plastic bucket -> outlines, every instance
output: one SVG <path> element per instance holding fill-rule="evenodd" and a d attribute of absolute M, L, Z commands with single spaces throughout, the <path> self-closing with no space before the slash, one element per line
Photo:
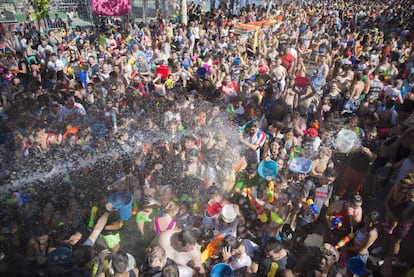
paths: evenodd
<path fill-rule="evenodd" d="M 169 71 L 169 67 L 164 65 L 161 65 L 156 67 L 156 75 L 161 74 L 161 77 L 165 79 L 168 78 Z"/>
<path fill-rule="evenodd" d="M 59 247 L 57 248 L 48 254 L 48 259 L 49 263 L 59 265 L 70 265 L 70 262 L 72 254 L 72 248 L 70 247 Z"/>
<path fill-rule="evenodd" d="M 347 267 L 353 274 L 360 275 L 364 273 L 365 271 L 365 264 L 363 260 L 357 256 L 355 256 L 348 259 L 347 263 Z"/>
<path fill-rule="evenodd" d="M 196 71 L 196 75 L 200 78 L 205 79 L 207 78 L 207 69 L 204 67 L 199 67 Z"/>
<path fill-rule="evenodd" d="M 268 161 L 263 160 L 263 161 L 259 163 L 258 168 L 258 173 L 261 178 L 266 179 L 268 176 L 273 178 L 277 176 L 278 171 L 278 167 L 276 162 L 272 160 Z"/>
<path fill-rule="evenodd" d="M 131 193 L 124 191 L 120 192 L 118 192 L 109 197 L 109 201 L 113 206 L 114 209 L 117 209 L 120 216 L 121 220 L 127 220 L 132 216 L 132 212 L 133 196 Z"/>
<path fill-rule="evenodd" d="M 349 153 L 357 142 L 358 142 L 358 138 L 355 132 L 351 130 L 343 129 L 339 131 L 339 132 L 336 139 L 336 150 L 341 153 Z"/>
<path fill-rule="evenodd" d="M 210 273 L 210 277 L 233 277 L 234 275 L 233 269 L 227 264 L 221 263 L 217 264 L 212 268 L 212 269 Z"/>
<path fill-rule="evenodd" d="M 305 174 L 309 173 L 312 167 L 312 160 L 302 157 L 294 157 L 289 165 L 289 170 L 295 173 L 298 173 Z"/>

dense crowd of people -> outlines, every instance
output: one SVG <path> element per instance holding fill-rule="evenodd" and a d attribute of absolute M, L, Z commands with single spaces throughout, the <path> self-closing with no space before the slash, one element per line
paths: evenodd
<path fill-rule="evenodd" d="M 248 5 L 235 14 L 224 5 L 208 13 L 192 2 L 188 7 L 188 25 L 182 24 L 178 11 L 174 20 L 156 19 L 148 23 L 124 22 L 109 19 L 95 28 L 70 27 L 61 22 L 58 28 L 41 31 L 34 21 L 0 27 L 0 180 L 0 273 L 10 276 L 409 276 L 413 273 L 413 261 L 401 254 L 402 242 L 408 238 L 414 218 L 414 22 L 410 1 L 401 0 L 390 2 L 367 1 L 292 1 L 288 4 L 265 6 Z M 111 196 L 127 191 L 132 200 L 123 208 L 116 207 Z M 125 208 L 132 213 L 125 219 L 118 210 Z"/>

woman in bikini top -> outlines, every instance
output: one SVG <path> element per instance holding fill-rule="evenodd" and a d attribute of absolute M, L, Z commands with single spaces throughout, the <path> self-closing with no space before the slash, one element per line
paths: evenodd
<path fill-rule="evenodd" d="M 179 208 L 178 204 L 173 201 L 169 201 L 165 208 L 165 214 L 161 216 L 155 216 L 154 221 L 154 228 L 157 233 L 160 233 L 164 231 L 173 229 L 176 225 L 175 216 L 178 214 Z"/>

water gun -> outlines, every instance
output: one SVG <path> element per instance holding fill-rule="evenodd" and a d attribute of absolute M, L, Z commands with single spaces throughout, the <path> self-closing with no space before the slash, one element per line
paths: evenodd
<path fill-rule="evenodd" d="M 136 215 L 138 211 L 138 207 L 137 202 L 134 201 L 133 205 L 132 214 L 133 215 L 135 216 Z"/>
<path fill-rule="evenodd" d="M 138 212 L 136 216 L 136 222 L 139 223 L 152 222 L 152 218 L 151 220 L 148 216 L 141 212 Z"/>
<path fill-rule="evenodd" d="M 17 192 L 14 192 L 11 197 L 11 198 L 6 200 L 6 203 L 10 205 L 12 205 L 16 204 L 21 207 L 25 205 L 29 200 L 31 196 L 30 194 L 21 193 Z"/>
<path fill-rule="evenodd" d="M 263 98 L 263 96 L 261 92 L 257 97 L 258 97 L 258 104 L 261 105 Z"/>
<path fill-rule="evenodd" d="M 344 246 L 348 243 L 355 237 L 355 233 L 351 233 L 353 232 L 350 233 L 338 242 L 335 246 L 336 249 L 342 248 Z"/>
<path fill-rule="evenodd" d="M 235 111 L 233 106 L 231 103 L 228 107 L 228 116 L 229 120 L 233 120 L 235 115 Z"/>
<path fill-rule="evenodd" d="M 184 132 L 185 130 L 185 128 L 181 123 L 178 127 L 178 131 L 180 132 Z"/>
<path fill-rule="evenodd" d="M 268 184 L 268 188 L 267 192 L 268 200 L 269 203 L 273 203 L 275 199 L 274 189 L 275 189 L 274 183 L 273 181 L 269 181 Z"/>
<path fill-rule="evenodd" d="M 206 262 L 215 252 L 221 245 L 222 240 L 224 239 L 224 235 L 223 234 L 219 234 L 214 240 L 210 242 L 202 252 L 201 255 L 201 262 L 202 264 Z"/>
<path fill-rule="evenodd" d="M 266 213 L 261 205 L 250 195 L 248 195 L 248 198 L 250 202 L 253 206 L 255 210 L 258 215 L 259 218 L 262 223 L 266 223 L 268 220 L 267 214 Z"/>
<path fill-rule="evenodd" d="M 312 199 L 308 199 L 306 202 L 308 205 L 313 216 L 314 221 L 316 221 L 319 215 L 319 212 L 317 208 L 315 203 L 314 203 Z"/>
<path fill-rule="evenodd" d="M 242 191 L 242 195 L 248 198 L 251 204 L 252 204 L 256 211 L 262 223 L 266 223 L 268 220 L 267 214 L 265 212 L 263 208 L 251 195 L 251 188 L 244 188 Z"/>
<path fill-rule="evenodd" d="M 253 121 L 248 121 L 242 125 L 239 130 L 240 133 L 244 133 L 249 126 L 250 128 L 250 126 L 252 122 Z"/>
<path fill-rule="evenodd" d="M 98 209 L 98 207 L 97 206 L 93 206 L 91 209 L 90 218 L 89 217 L 88 227 L 91 228 L 93 227 L 95 223 L 95 219 Z"/>
<path fill-rule="evenodd" d="M 243 188 L 242 191 L 242 195 L 245 197 L 249 197 L 251 193 L 251 189 L 247 187 L 245 188 Z"/>
<path fill-rule="evenodd" d="M 334 229 L 338 230 L 342 227 L 343 223 L 341 219 L 338 217 L 334 216 L 330 216 L 329 219 L 331 222 L 331 227 L 330 229 L 332 230 Z"/>
<path fill-rule="evenodd" d="M 192 207 L 192 210 L 191 210 L 194 215 L 196 215 L 198 212 L 199 208 L 199 204 L 196 202 L 195 202 Z"/>
<path fill-rule="evenodd" d="M 69 127 L 65 133 L 64 133 L 62 137 L 62 141 L 66 140 L 66 137 L 71 134 L 75 136 L 75 141 L 77 142 L 79 138 L 78 137 L 79 129 L 76 127 L 70 127 L 70 129 Z"/>
<path fill-rule="evenodd" d="M 278 224 L 283 224 L 285 223 L 283 219 L 276 213 L 272 211 L 270 213 L 271 222 L 272 221 Z"/>
<path fill-rule="evenodd" d="M 275 277 L 278 269 L 278 263 L 276 262 L 272 262 L 270 268 L 270 269 L 267 274 L 266 277 Z"/>
<path fill-rule="evenodd" d="M 236 173 L 240 172 L 242 168 L 244 163 L 243 164 L 243 160 L 240 160 L 238 164 L 233 167 L 233 168 Z M 236 182 L 236 188 L 240 182 L 240 180 L 237 184 Z M 243 183 L 242 181 L 241 183 Z"/>
<path fill-rule="evenodd" d="M 92 267 L 92 271 L 93 275 L 91 276 L 95 276 L 97 274 L 99 266 L 99 262 L 95 262 Z M 109 264 L 108 260 L 105 259 L 104 261 L 103 270 L 105 272 L 109 270 Z"/>

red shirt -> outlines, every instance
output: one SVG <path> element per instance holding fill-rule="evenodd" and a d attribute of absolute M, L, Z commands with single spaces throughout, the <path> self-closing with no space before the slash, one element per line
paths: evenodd
<path fill-rule="evenodd" d="M 270 68 L 266 65 L 259 65 L 258 70 L 259 74 L 264 74 L 270 71 Z"/>
<path fill-rule="evenodd" d="M 289 71 L 290 69 L 295 60 L 294 56 L 291 54 L 286 54 L 281 57 L 282 63 L 286 68 L 289 73 Z"/>
<path fill-rule="evenodd" d="M 233 81 L 228 84 L 227 85 L 223 84 L 221 90 L 222 88 L 222 92 L 225 96 L 229 96 L 233 93 L 237 94 L 238 90 L 238 86 L 236 82 Z"/>

